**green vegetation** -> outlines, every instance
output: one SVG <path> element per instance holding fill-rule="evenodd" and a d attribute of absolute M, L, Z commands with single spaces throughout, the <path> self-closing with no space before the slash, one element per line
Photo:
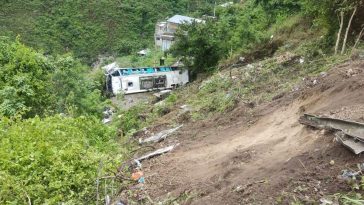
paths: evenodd
<path fill-rule="evenodd" d="M 16 35 L 20 35 L 26 45 L 31 46 L 37 49 L 42 49 L 47 54 L 61 54 L 71 52 L 77 57 L 90 64 L 101 54 L 105 54 L 118 56 L 123 55 L 128 55 L 136 51 L 153 46 L 153 40 L 155 24 L 158 20 L 163 20 L 176 14 L 188 14 L 194 16 L 200 16 L 204 14 L 212 15 L 214 1 L 186 0 L 171 1 L 167 0 L 156 0 L 152 1 L 138 0 L 125 0 L 121 1 L 107 0 L 102 1 L 94 0 L 78 0 L 54 1 L 32 0 L 3 0 L 0 9 L 0 36 L 8 36 L 14 39 Z M 227 1 L 216 1 L 218 3 Z"/>
<path fill-rule="evenodd" d="M 25 117 L 32 117 L 36 115 L 43 116 L 47 114 L 60 113 L 64 113 L 74 115 L 99 115 L 103 109 L 103 105 L 100 88 L 101 88 L 100 82 L 86 75 L 87 67 L 84 66 L 70 55 L 55 57 L 46 57 L 41 54 L 17 41 L 13 42 L 6 40 L 1 40 L 0 45 L 0 115 L 12 117 L 17 114 L 21 114 Z"/>
<path fill-rule="evenodd" d="M 0 144 L 1 148 L 0 153 L 1 160 L 0 165 L 0 204 L 28 204 L 28 201 L 34 204 L 57 204 L 61 202 L 68 204 L 73 204 L 94 203 L 96 200 L 96 179 L 113 169 L 123 158 L 123 152 L 114 139 L 115 133 L 112 129 L 101 124 L 99 120 L 95 118 L 80 117 L 76 118 L 57 116 L 42 118 L 37 117 L 25 120 L 4 118 L 0 119 Z"/>
<path fill-rule="evenodd" d="M 107 174 L 118 166 L 131 145 L 125 146 L 121 149 L 116 138 L 115 128 L 102 125 L 99 118 L 106 104 L 100 90 L 102 81 L 98 72 L 88 73 L 88 69 L 70 55 L 64 55 L 55 57 L 43 55 L 17 41 L 2 39 L 0 45 L 0 155 L 1 159 L 0 166 L 0 204 L 56 204 L 61 202 L 69 204 L 92 203 L 96 200 L 96 192 L 95 183 L 97 178 Z"/>
<path fill-rule="evenodd" d="M 349 55 L 333 55 L 336 36 L 341 25 L 336 16 L 342 12 L 347 20 L 355 8 L 362 9 L 363 5 L 354 0 L 342 1 L 327 0 L 316 2 L 309 0 L 246 0 L 229 7 L 217 7 L 216 18 L 206 17 L 206 23 L 185 25 L 177 32 L 177 41 L 171 51 L 174 56 L 167 55 L 166 66 L 180 58 L 191 70 L 192 74 L 208 74 L 212 78 L 202 81 L 201 86 L 198 81 L 183 89 L 178 89 L 158 105 L 140 104 L 128 110 L 120 110 L 111 127 L 102 125 L 99 118 L 107 103 L 102 95 L 103 74 L 84 66 L 81 62 L 91 64 L 100 55 L 124 56 L 116 59 L 122 67 L 154 66 L 165 53 L 151 49 L 151 54 L 144 57 L 136 56 L 135 51 L 152 47 L 155 22 L 178 13 L 199 17 L 203 15 L 213 16 L 214 1 L 186 0 L 171 1 L 165 0 L 146 1 L 136 0 L 117 1 L 107 0 L 78 1 L 5 0 L 0 8 L 0 36 L 8 36 L 0 40 L 0 204 L 72 204 L 93 203 L 102 197 L 102 192 L 97 193 L 96 179 L 111 174 L 127 156 L 134 145 L 131 141 L 121 146 L 120 141 L 126 140 L 135 132 L 166 118 L 173 123 L 179 116 L 177 105 L 187 105 L 192 108 L 184 114 L 191 115 L 193 120 L 205 119 L 211 115 L 224 113 L 233 109 L 239 102 L 255 105 L 269 100 L 297 87 L 303 77 L 317 75 L 335 65 L 348 59 Z M 348 47 L 352 46 L 361 29 L 363 17 L 359 14 L 354 20 L 347 41 Z M 361 203 L 362 196 L 353 194 L 339 196 L 343 203 Z M 245 61 L 231 70 L 217 68 L 237 63 L 239 57 L 245 57 Z M 181 203 L 191 197 L 187 193 L 180 198 Z M 126 137 L 117 140 L 117 130 Z M 218 5 L 227 1 L 217 1 Z M 344 23 L 343 31 L 348 25 Z"/>
<path fill-rule="evenodd" d="M 159 66 L 160 64 L 160 59 L 163 58 L 165 59 L 165 65 L 172 65 L 176 60 L 173 56 L 166 53 L 166 54 L 162 51 L 159 49 L 149 49 L 147 55 L 145 56 L 140 56 L 136 54 L 120 57 L 115 60 L 118 62 L 119 67 L 134 67 L 155 66 Z"/>
<path fill-rule="evenodd" d="M 334 49 L 336 35 L 339 29 L 340 22 L 337 20 L 337 16 L 342 10 L 347 20 L 352 14 L 354 8 L 363 9 L 363 5 L 358 1 L 354 0 L 348 1 L 321 1 L 318 3 L 308 0 L 299 1 L 289 0 L 248 0 L 227 8 L 217 8 L 217 19 L 212 19 L 203 24 L 193 24 L 183 26 L 177 34 L 177 42 L 172 48 L 172 52 L 176 57 L 180 57 L 193 73 L 202 73 L 208 71 L 214 70 L 221 61 L 236 56 L 242 56 L 247 57 L 247 60 L 253 60 L 249 57 L 262 58 L 271 55 L 288 39 L 293 39 L 289 36 L 282 37 L 278 31 L 290 29 L 282 33 L 288 34 L 293 33 L 293 29 L 303 23 L 306 24 L 304 32 L 313 32 L 317 34 L 314 36 L 319 42 L 316 49 L 311 52 L 315 52 L 319 49 L 330 55 Z M 357 15 L 350 27 L 352 31 L 348 37 L 349 39 L 345 44 L 353 45 L 353 44 L 361 29 L 363 17 L 361 15 Z M 296 19 L 302 20 L 297 24 L 293 24 Z M 343 30 L 347 28 L 349 23 L 345 23 Z M 340 39 L 345 39 L 345 35 L 341 35 Z"/>

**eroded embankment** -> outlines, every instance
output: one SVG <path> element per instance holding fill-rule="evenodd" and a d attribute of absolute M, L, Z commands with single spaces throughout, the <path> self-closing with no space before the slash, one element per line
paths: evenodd
<path fill-rule="evenodd" d="M 146 179 L 145 190 L 152 198 L 161 200 L 173 196 L 179 196 L 182 192 L 194 197 L 188 202 L 195 204 L 268 204 L 296 199 L 303 201 L 318 200 L 322 196 L 349 189 L 346 184 L 335 178 L 345 166 L 360 162 L 361 158 L 353 154 L 333 141 L 333 137 L 328 133 L 322 132 L 305 127 L 298 122 L 299 117 L 304 113 L 312 113 L 360 121 L 364 121 L 364 61 L 356 61 L 347 63 L 333 69 L 329 73 L 317 78 L 315 84 L 308 85 L 304 83 L 299 90 L 288 94 L 270 103 L 253 108 L 239 107 L 223 116 L 213 120 L 195 123 L 188 123 L 180 130 L 178 134 L 161 143 L 168 144 L 179 142 L 180 146 L 173 152 L 148 161 L 143 164 Z M 334 167 L 328 163 L 332 160 L 336 161 Z"/>

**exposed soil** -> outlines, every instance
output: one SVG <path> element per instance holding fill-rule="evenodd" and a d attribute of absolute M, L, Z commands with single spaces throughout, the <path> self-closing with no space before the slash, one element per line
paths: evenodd
<path fill-rule="evenodd" d="M 174 135 L 159 144 L 160 147 L 179 142 L 181 144 L 172 152 L 144 162 L 143 167 L 146 179 L 145 191 L 156 201 L 186 193 L 196 196 L 186 204 L 285 204 L 295 199 L 309 203 L 317 202 L 321 197 L 351 189 L 346 183 L 336 179 L 343 169 L 364 161 L 363 157 L 355 155 L 342 146 L 334 142 L 332 134 L 306 127 L 298 123 L 299 117 L 304 113 L 309 113 L 359 121 L 364 122 L 364 60 L 346 63 L 315 79 L 315 83 L 303 83 L 299 90 L 282 96 L 272 102 L 254 107 L 242 105 L 227 114 L 208 121 L 198 122 L 189 122 Z M 330 165 L 332 159 L 335 163 Z"/>

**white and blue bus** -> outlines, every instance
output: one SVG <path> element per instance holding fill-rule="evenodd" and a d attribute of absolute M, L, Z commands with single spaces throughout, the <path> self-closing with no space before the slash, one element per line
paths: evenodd
<path fill-rule="evenodd" d="M 156 90 L 174 89 L 175 88 L 189 83 L 189 77 L 188 70 L 179 67 L 173 66 L 150 67 L 132 68 L 118 68 L 117 66 L 113 66 L 115 67 L 104 69 L 108 72 L 106 74 L 107 90 L 111 92 L 116 95 L 120 93 L 127 94 L 146 92 Z"/>

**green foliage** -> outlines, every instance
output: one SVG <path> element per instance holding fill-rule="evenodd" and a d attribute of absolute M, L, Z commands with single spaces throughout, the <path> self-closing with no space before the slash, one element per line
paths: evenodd
<path fill-rule="evenodd" d="M 101 124 L 97 118 L 82 117 L 74 118 L 57 116 L 42 119 L 38 117 L 25 120 L 2 118 L 0 121 L 0 155 L 1 159 L 0 164 L 0 204 L 28 204 L 28 199 L 33 204 L 79 204 L 95 201 L 96 191 L 95 182 L 98 175 L 105 174 L 105 171 L 114 168 L 117 163 L 122 159 L 121 151 L 113 138 L 115 134 L 113 130 Z M 100 170 L 100 163 L 103 165 Z"/>
<path fill-rule="evenodd" d="M 198 89 L 197 94 L 190 98 L 187 103 L 191 104 L 194 108 L 194 112 L 193 114 L 195 119 L 201 118 L 207 115 L 219 112 L 224 112 L 234 107 L 236 104 L 238 96 L 231 88 L 234 83 L 226 76 L 216 74 L 206 81 L 204 81 Z"/>
<path fill-rule="evenodd" d="M 87 67 L 83 66 L 80 62 L 76 60 L 70 55 L 56 58 L 53 63 L 55 68 L 54 72 L 51 74 L 52 88 L 52 93 L 54 96 L 56 102 L 54 104 L 56 107 L 53 109 L 58 113 L 70 113 L 70 109 L 73 109 L 71 114 L 79 115 L 82 114 L 100 115 L 101 112 L 105 105 L 102 101 L 101 96 L 101 92 L 99 89 L 104 84 L 97 79 L 98 75 L 104 76 L 102 75 L 104 74 L 96 73 L 99 74 L 92 77 L 87 75 Z"/>
<path fill-rule="evenodd" d="M 182 25 L 176 35 L 177 40 L 171 49 L 172 55 L 182 57 L 182 60 L 187 67 L 189 67 L 192 74 L 213 71 L 221 58 L 226 54 L 226 48 L 221 43 L 214 23 L 209 21 L 205 24 L 201 23 L 195 23 Z"/>
<path fill-rule="evenodd" d="M 172 56 L 166 53 L 166 54 L 162 51 L 159 49 L 149 49 L 148 55 L 144 56 L 139 56 L 135 54 L 124 56 L 117 58 L 118 65 L 121 67 L 134 67 L 155 66 L 159 66 L 160 60 L 163 56 L 165 59 L 165 65 L 171 65 L 175 62 L 175 58 Z"/>
<path fill-rule="evenodd" d="M 148 106 L 145 104 L 139 104 L 127 110 L 122 110 L 118 115 L 120 116 L 117 122 L 116 121 L 117 125 L 115 126 L 120 127 L 120 128 L 125 135 L 129 135 L 138 130 L 142 128 L 146 125 L 147 125 L 146 120 L 146 118 L 148 114 L 143 114 L 147 112 Z"/>
<path fill-rule="evenodd" d="M 0 13 L 0 35 L 9 36 L 13 38 L 17 35 L 20 35 L 26 44 L 37 49 L 42 49 L 48 54 L 61 54 L 71 52 L 77 57 L 88 63 L 95 59 L 100 54 L 105 54 L 128 55 L 135 51 L 149 47 L 153 44 L 155 24 L 158 20 L 163 20 L 176 14 L 187 14 L 199 16 L 206 14 L 212 15 L 214 1 L 186 0 L 156 0 L 152 1 L 138 0 L 125 0 L 121 1 L 109 0 L 75 0 L 55 1 L 33 0 L 6 0 L 1 2 Z M 218 3 L 227 1 L 216 1 Z"/>
<path fill-rule="evenodd" d="M 86 67 L 69 55 L 55 58 L 49 57 L 48 58 L 25 46 L 18 41 L 14 42 L 3 41 L 0 44 L 0 116 L 13 116 L 17 114 L 23 114 L 24 117 L 32 117 L 36 115 L 43 115 L 51 113 L 66 113 L 76 115 L 86 114 L 93 115 L 100 114 L 103 108 L 103 104 L 100 90 L 101 82 L 94 77 L 88 77 Z"/>
<path fill-rule="evenodd" d="M 258 3 L 252 0 L 227 8 L 219 8 L 217 11 L 217 20 L 209 21 L 205 23 L 194 23 L 190 25 L 185 25 L 181 27 L 177 34 L 177 40 L 175 44 L 172 48 L 172 53 L 176 56 L 181 57 L 184 63 L 195 73 L 199 73 L 214 70 L 220 60 L 232 55 L 233 52 L 249 50 L 262 43 L 267 42 L 270 37 L 271 33 L 267 32 L 268 28 L 279 21 L 283 21 L 293 14 L 299 7 L 294 3 L 285 3 L 280 5 L 279 9 L 275 8 L 275 4 L 267 3 L 262 2 Z"/>
<path fill-rule="evenodd" d="M 47 61 L 45 57 L 40 55 L 33 50 L 23 45 L 18 41 L 11 43 L 0 41 L 0 115 L 11 116 L 21 112 L 25 112 L 27 116 L 33 116 L 37 114 L 43 114 L 50 106 L 51 98 L 51 94 L 48 89 L 52 86 L 50 80 L 50 74 L 54 68 Z"/>

